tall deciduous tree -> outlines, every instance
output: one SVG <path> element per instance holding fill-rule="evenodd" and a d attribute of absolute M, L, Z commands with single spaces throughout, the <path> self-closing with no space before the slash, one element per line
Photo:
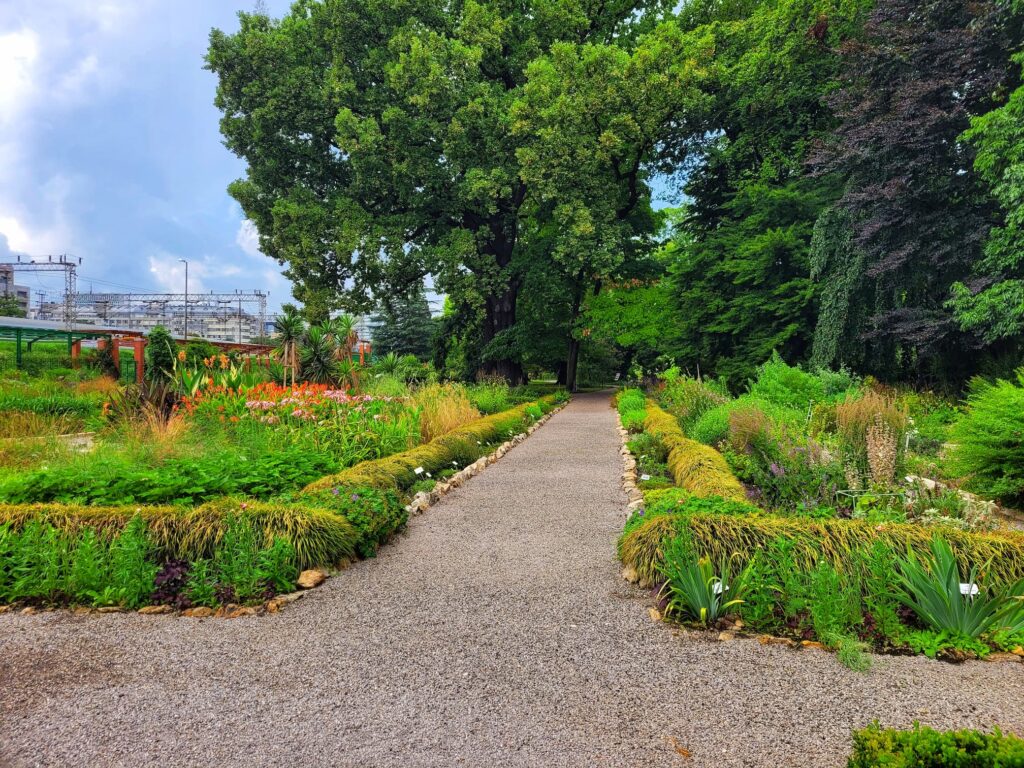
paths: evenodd
<path fill-rule="evenodd" d="M 957 138 L 968 127 L 971 116 L 984 112 L 1007 73 L 1008 42 L 998 3 L 969 0 L 879 0 L 867 21 L 865 38 L 843 45 L 842 86 L 829 101 L 841 119 L 834 141 L 826 142 L 811 162 L 818 173 L 835 173 L 846 185 L 832 221 L 846 230 L 848 237 L 830 227 L 820 227 L 817 260 L 827 309 L 819 319 L 814 346 L 819 364 L 850 363 L 884 376 L 957 375 L 940 369 L 950 362 L 963 363 L 970 340 L 961 335 L 946 304 L 952 283 L 966 276 L 979 255 L 995 215 L 994 205 L 971 170 L 974 152 Z M 842 339 L 855 337 L 859 342 L 853 350 Z"/>
<path fill-rule="evenodd" d="M 241 14 L 241 31 L 232 35 L 213 31 L 207 64 L 218 76 L 217 106 L 224 112 L 221 127 L 228 146 L 248 162 L 247 178 L 232 184 L 231 191 L 260 232 L 261 249 L 284 264 L 306 306 L 367 308 L 374 292 L 390 286 L 399 290 L 433 272 L 442 291 L 464 284 L 467 273 L 484 301 L 483 343 L 491 348 L 484 361 L 490 371 L 519 382 L 523 376 L 519 359 L 503 350 L 499 337 L 513 327 L 525 263 L 521 239 L 524 221 L 539 207 L 518 156 L 531 131 L 514 128 L 530 64 L 562 42 L 629 48 L 672 5 L 666 0 L 549 0 L 517 3 L 477 0 L 446 4 L 425 0 L 298 0 L 284 19 L 276 22 L 261 14 Z"/>
<path fill-rule="evenodd" d="M 726 3 L 696 0 L 683 8 L 683 20 L 714 33 L 716 63 L 711 91 L 715 101 L 700 129 L 682 135 L 682 151 L 673 142 L 666 145 L 666 159 L 678 166 L 683 151 L 697 158 L 686 177 L 687 215 L 679 229 L 677 258 L 671 268 L 677 311 L 677 345 L 672 354 L 683 368 L 709 370 L 739 382 L 776 349 L 790 360 L 805 356 L 814 322 L 814 288 L 809 276 L 809 250 L 815 219 L 837 194 L 833 182 L 806 178 L 804 163 L 811 143 L 834 128 L 835 118 L 824 102 L 840 66 L 835 47 L 862 27 L 867 0 L 738 0 Z"/>
<path fill-rule="evenodd" d="M 999 226 L 992 230 L 985 248 L 985 257 L 973 268 L 970 281 L 955 284 L 951 305 L 963 330 L 979 333 L 986 343 L 1004 342 L 1024 335 L 1024 86 L 1019 86 L 1010 95 L 1005 104 L 975 119 L 965 137 L 976 149 L 975 167 L 1001 205 L 1004 214 Z M 1014 60 L 1024 67 L 1024 54 L 1018 54 Z"/>

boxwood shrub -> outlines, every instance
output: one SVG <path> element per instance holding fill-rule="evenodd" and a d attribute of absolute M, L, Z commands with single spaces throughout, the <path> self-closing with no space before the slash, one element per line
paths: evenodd
<path fill-rule="evenodd" d="M 883 729 L 877 722 L 854 734 L 854 749 L 847 768 L 875 768 L 882 765 L 891 768 L 924 768 L 932 766 L 947 768 L 1024 768 L 1024 740 L 1000 733 L 997 728 L 992 734 L 971 730 L 941 732 L 916 724 L 912 730 Z"/>

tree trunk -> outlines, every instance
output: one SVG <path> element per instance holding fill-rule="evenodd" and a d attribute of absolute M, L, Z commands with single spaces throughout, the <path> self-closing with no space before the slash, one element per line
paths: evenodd
<path fill-rule="evenodd" d="M 511 328 L 515 323 L 517 298 L 519 289 L 518 284 L 514 283 L 503 292 L 487 297 L 485 318 L 483 330 L 483 342 L 486 347 L 498 334 Z M 484 362 L 482 372 L 487 375 L 503 377 L 512 387 L 527 383 L 525 374 L 519 361 L 506 358 L 500 358 Z"/>
<path fill-rule="evenodd" d="M 584 290 L 583 283 L 584 271 L 581 269 L 575 278 L 575 284 L 568 327 L 568 348 L 566 362 L 566 388 L 571 392 L 577 392 L 577 374 L 579 353 L 581 344 L 574 332 L 577 320 L 580 314 Z"/>
<path fill-rule="evenodd" d="M 577 377 L 578 360 L 580 348 L 580 341 L 570 334 L 567 359 L 566 362 L 566 388 L 571 392 L 578 392 Z"/>

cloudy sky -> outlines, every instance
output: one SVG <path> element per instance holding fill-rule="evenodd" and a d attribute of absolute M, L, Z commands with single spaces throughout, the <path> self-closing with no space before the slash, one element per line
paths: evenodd
<path fill-rule="evenodd" d="M 242 162 L 222 146 L 218 129 L 219 112 L 212 106 L 216 78 L 201 67 L 210 27 L 237 30 L 236 11 L 253 9 L 255 0 L 0 0 L 0 262 L 18 253 L 35 257 L 66 253 L 82 259 L 78 289 L 182 291 L 185 271 L 178 258 L 189 259 L 189 290 L 269 289 L 272 307 L 290 299 L 290 289 L 275 262 L 259 254 L 254 234 L 225 187 L 245 171 Z M 62 291 L 59 274 L 18 278 L 34 290 Z M 275 16 L 287 11 L 288 0 L 266 0 L 265 7 Z"/>

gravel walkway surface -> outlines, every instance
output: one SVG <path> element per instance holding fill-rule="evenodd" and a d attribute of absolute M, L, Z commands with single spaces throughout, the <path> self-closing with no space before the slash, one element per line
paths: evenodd
<path fill-rule="evenodd" d="M 359 563 L 278 615 L 223 620 L 131 615 L 0 615 L 0 765 L 121 766 L 843 766 L 852 730 L 877 717 L 887 724 L 907 725 L 916 719 L 937 727 L 984 727 L 1024 733 L 1024 664 L 971 663 L 955 666 L 922 658 L 880 657 L 869 674 L 850 673 L 828 653 L 761 645 L 750 639 L 718 644 L 706 633 L 683 632 L 649 620 L 647 597 L 621 580 L 613 549 L 625 506 L 614 414 L 605 395 L 581 395 L 521 446 L 410 524 L 409 530 L 373 560 Z"/>

